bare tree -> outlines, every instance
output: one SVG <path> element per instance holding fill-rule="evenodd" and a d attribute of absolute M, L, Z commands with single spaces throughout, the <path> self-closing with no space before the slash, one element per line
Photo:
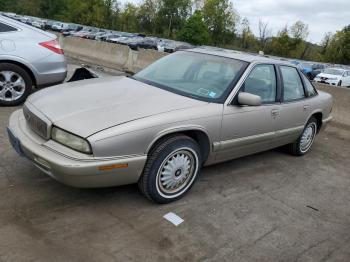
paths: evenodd
<path fill-rule="evenodd" d="M 302 22 L 302 21 L 298 21 L 294 23 L 290 28 L 291 33 L 293 38 L 302 40 L 306 40 L 309 34 L 308 25 Z"/>
<path fill-rule="evenodd" d="M 271 35 L 272 31 L 271 30 L 268 26 L 268 22 L 265 22 L 260 19 L 259 20 L 259 39 L 262 51 L 264 51 L 265 48 L 268 40 Z"/>
<path fill-rule="evenodd" d="M 325 54 L 331 40 L 333 36 L 334 35 L 330 32 L 326 32 L 328 33 L 325 33 L 321 43 L 322 49 L 322 54 Z"/>

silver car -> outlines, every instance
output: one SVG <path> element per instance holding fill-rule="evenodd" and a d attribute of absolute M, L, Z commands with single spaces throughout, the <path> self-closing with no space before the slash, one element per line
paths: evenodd
<path fill-rule="evenodd" d="M 201 167 L 281 146 L 288 145 L 291 153 L 298 156 L 303 155 L 309 151 L 316 135 L 331 120 L 332 98 L 328 93 L 317 91 L 309 81 L 296 67 L 263 57 L 230 51 L 201 48 L 185 51 L 180 51 L 162 58 L 132 77 L 114 77 L 69 83 L 40 91 L 30 96 L 22 109 L 16 111 L 11 115 L 8 128 L 10 142 L 20 155 L 26 156 L 42 171 L 65 184 L 78 187 L 103 187 L 136 183 L 147 198 L 159 203 L 167 203 L 180 198 L 188 191 L 198 177 Z"/>
<path fill-rule="evenodd" d="M 0 105 L 6 105 L 8 106 L 17 105 L 25 101 L 26 97 L 30 94 L 33 86 L 37 87 L 41 87 L 55 84 L 62 83 L 66 76 L 67 72 L 67 68 L 65 58 L 55 35 L 5 17 L 0 15 Z"/>

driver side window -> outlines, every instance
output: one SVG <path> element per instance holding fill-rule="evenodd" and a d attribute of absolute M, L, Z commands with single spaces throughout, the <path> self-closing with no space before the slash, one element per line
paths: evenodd
<path fill-rule="evenodd" d="M 263 103 L 268 103 L 275 102 L 276 98 L 276 76 L 274 66 L 265 64 L 263 65 L 258 65 L 252 70 L 250 74 L 245 81 L 244 86 L 242 91 L 257 95 L 261 97 Z"/>

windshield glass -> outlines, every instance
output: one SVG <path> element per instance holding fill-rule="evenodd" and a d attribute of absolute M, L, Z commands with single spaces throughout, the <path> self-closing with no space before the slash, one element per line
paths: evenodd
<path fill-rule="evenodd" d="M 172 92 L 193 98 L 210 102 L 223 102 L 232 89 L 233 85 L 240 77 L 249 63 L 242 61 L 223 57 L 192 52 L 186 52 L 180 51 L 171 55 L 165 56 L 135 75 L 134 76 L 135 79 Z"/>
<path fill-rule="evenodd" d="M 342 75 L 343 71 L 341 70 L 330 68 L 326 69 L 324 71 L 325 74 L 338 75 Z"/>

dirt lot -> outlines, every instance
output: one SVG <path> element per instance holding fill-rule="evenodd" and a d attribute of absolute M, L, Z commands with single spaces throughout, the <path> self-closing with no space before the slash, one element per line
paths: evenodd
<path fill-rule="evenodd" d="M 204 169 L 200 178 L 186 197 L 178 202 L 167 205 L 152 204 L 139 193 L 135 185 L 104 189 L 76 189 L 62 185 L 36 169 L 28 160 L 18 157 L 7 141 L 5 130 L 10 113 L 17 108 L 0 108 L 0 261 L 188 261 L 350 261 L 350 126 L 334 123 L 317 137 L 311 152 L 303 157 L 293 157 L 280 150 L 274 150 L 213 166 Z M 185 220 L 180 226 L 176 227 L 164 219 L 163 214 L 173 211 Z"/>

